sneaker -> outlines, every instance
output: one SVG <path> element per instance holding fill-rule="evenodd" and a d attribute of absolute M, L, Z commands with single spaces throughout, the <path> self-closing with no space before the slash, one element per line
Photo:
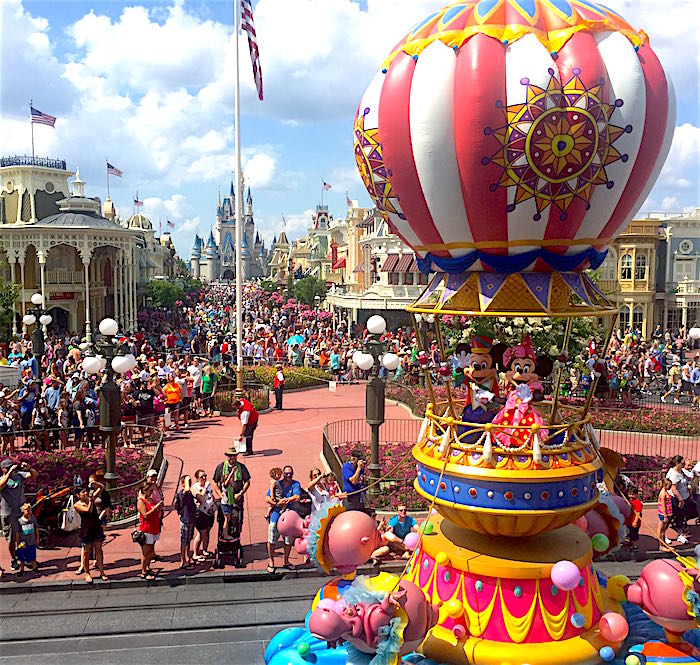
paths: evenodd
<path fill-rule="evenodd" d="M 689 542 L 687 537 L 683 534 L 680 534 L 677 539 L 679 543 L 683 544 L 687 544 Z"/>
<path fill-rule="evenodd" d="M 673 541 L 667 537 L 665 538 L 665 542 L 667 545 L 671 545 Z"/>
<path fill-rule="evenodd" d="M 678 398 L 674 398 L 674 399 L 673 403 L 677 405 L 679 405 L 681 403 L 679 399 Z"/>
<path fill-rule="evenodd" d="M 21 569 L 19 563 L 16 558 L 12 558 L 10 565 L 10 569 L 13 571 L 17 571 Z"/>
<path fill-rule="evenodd" d="M 661 396 L 661 398 L 660 398 L 662 403 L 665 403 L 666 401 L 665 396 Z"/>

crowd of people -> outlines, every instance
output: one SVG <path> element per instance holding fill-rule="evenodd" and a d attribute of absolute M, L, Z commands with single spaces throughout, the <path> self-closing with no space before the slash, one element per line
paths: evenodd
<path fill-rule="evenodd" d="M 236 358 L 233 286 L 211 284 L 168 311 L 153 310 L 139 313 L 139 331 L 118 336 L 122 351 L 133 354 L 137 366 L 116 378 L 121 397 L 122 445 L 135 446 L 133 425 L 152 427 L 154 432 L 187 431 L 192 420 L 213 416 L 217 391 L 234 382 Z M 1 480 L 3 530 L 10 546 L 13 568 L 31 567 L 37 530 L 27 521 L 23 485 L 33 470 L 20 468 L 11 460 L 19 448 L 43 451 L 99 445 L 103 435 L 99 428 L 100 388 L 106 373 L 89 373 L 82 362 L 96 350 L 80 335 L 51 330 L 46 336 L 43 356 L 34 356 L 31 336 L 26 332 L 16 341 L 0 342 L 0 365 L 16 365 L 20 383 L 11 389 L 0 384 L 0 456 L 4 459 Z M 273 384 L 276 408 L 282 409 L 285 378 L 298 367 L 319 367 L 336 381 L 352 381 L 366 377 L 352 357 L 364 347 L 366 329 L 349 326 L 346 320 L 249 283 L 244 290 L 242 354 L 247 365 L 275 365 Z M 700 355 L 684 329 L 663 332 L 658 325 L 648 341 L 631 328 L 616 333 L 605 350 L 600 339 L 591 339 L 583 363 L 571 369 L 566 390 L 585 394 L 597 376 L 597 397 L 630 405 L 635 396 L 658 392 L 662 399 L 685 400 L 694 408 L 700 407 Z M 181 567 L 190 569 L 213 557 L 209 531 L 220 521 L 218 542 L 236 541 L 243 518 L 243 497 L 249 488 L 250 474 L 237 455 L 251 455 L 259 415 L 250 401 L 235 401 L 241 427 L 236 442 L 210 478 L 203 468 L 183 477 L 174 505 L 181 519 Z M 275 525 L 282 510 L 293 506 L 302 513 L 311 511 L 323 497 L 345 501 L 350 508 L 365 510 L 365 462 L 359 452 L 344 464 L 341 479 L 315 468 L 305 488 L 294 479 L 292 466 L 272 468 L 268 497 L 268 569 L 275 570 L 275 550 L 280 537 Z M 80 536 L 83 552 L 79 572 L 91 583 L 90 563 L 94 557 L 100 578 L 105 575 L 101 547 L 110 508 L 109 495 L 101 478 L 90 478 L 78 490 L 74 505 L 81 519 Z M 150 579 L 166 501 L 151 471 L 138 492 L 139 527 L 134 537 L 142 549 L 141 576 Z M 415 385 L 425 368 L 439 381 L 440 357 L 437 341 L 428 344 L 428 365 L 421 364 L 414 330 L 406 326 L 387 331 L 382 341 L 401 359 L 391 379 Z M 679 473 L 696 472 L 686 494 L 670 468 L 671 484 L 659 498 L 660 526 L 675 528 L 680 543 L 687 537 L 687 525 L 700 467 L 682 464 Z M 404 534 L 406 521 L 399 511 L 397 524 L 383 525 L 386 543 L 374 557 L 405 553 L 391 533 Z M 290 543 L 284 542 L 283 566 L 289 565 Z"/>

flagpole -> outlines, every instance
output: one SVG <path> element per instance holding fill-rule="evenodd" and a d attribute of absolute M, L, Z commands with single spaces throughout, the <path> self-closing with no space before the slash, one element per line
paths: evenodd
<path fill-rule="evenodd" d="M 321 196 L 321 206 L 323 206 L 323 198 L 324 186 L 324 182 L 322 179 Z"/>
<path fill-rule="evenodd" d="M 30 100 L 30 119 L 31 133 L 32 155 L 32 163 L 34 163 L 35 154 L 34 141 L 33 124 L 31 111 L 33 103 L 33 100 Z"/>
<path fill-rule="evenodd" d="M 107 195 L 108 199 L 110 197 L 109 180 L 109 172 L 108 163 L 108 159 L 106 156 L 106 164 L 107 172 L 106 176 L 107 182 Z"/>
<path fill-rule="evenodd" d="M 240 182 L 241 176 L 241 143 L 240 120 L 240 83 L 239 60 L 239 35 L 241 16 L 241 0 L 233 0 L 234 6 L 234 47 L 235 69 L 235 98 L 234 113 L 235 135 L 236 180 L 235 213 L 235 229 L 236 253 L 235 257 L 236 279 L 236 335 L 237 391 L 241 394 L 243 390 L 242 330 L 243 325 L 242 308 L 242 259 L 241 255 L 242 247 L 241 202 Z"/>

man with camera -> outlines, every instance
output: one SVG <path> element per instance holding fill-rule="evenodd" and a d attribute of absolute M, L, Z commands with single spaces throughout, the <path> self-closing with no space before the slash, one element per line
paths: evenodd
<path fill-rule="evenodd" d="M 364 455 L 361 450 L 355 449 L 351 454 L 351 459 L 343 464 L 342 469 L 343 492 L 349 495 L 345 500 L 346 508 L 353 510 L 359 510 L 364 511 L 365 507 L 365 493 L 366 485 L 364 481 L 364 474 L 365 462 Z"/>
<path fill-rule="evenodd" d="M 24 484 L 27 478 L 38 478 L 38 472 L 34 469 L 29 467 L 26 463 L 17 464 L 7 457 L 0 464 L 0 521 L 4 537 L 7 542 L 11 558 L 11 569 L 16 572 L 20 567 L 15 555 L 15 551 L 19 529 L 19 518 L 21 514 L 21 507 L 25 502 Z"/>

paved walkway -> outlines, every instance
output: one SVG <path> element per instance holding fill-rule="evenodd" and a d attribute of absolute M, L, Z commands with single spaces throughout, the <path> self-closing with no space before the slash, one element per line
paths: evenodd
<path fill-rule="evenodd" d="M 263 570 L 267 563 L 265 544 L 267 536 L 266 507 L 264 496 L 269 486 L 269 468 L 293 464 L 296 478 L 306 484 L 312 466 L 320 466 L 323 426 L 329 421 L 364 418 L 365 386 L 360 385 L 340 385 L 334 394 L 323 388 L 286 394 L 284 411 L 272 411 L 262 415 L 255 436 L 256 455 L 241 459 L 248 467 L 252 477 L 250 489 L 246 496 L 245 517 L 242 539 L 245 549 L 244 561 L 248 570 Z M 164 487 L 167 506 L 171 504 L 180 477 L 184 472 L 193 475 L 198 468 L 204 469 L 212 476 L 216 465 L 223 460 L 223 453 L 241 429 L 236 417 L 223 417 L 194 422 L 188 430 L 183 430 L 166 438 L 165 455 L 169 464 Z M 4 543 L 0 543 L 0 563 L 5 571 L 0 584 L 31 583 L 61 580 L 81 580 L 74 574 L 78 567 L 80 550 L 76 536 L 59 544 L 55 549 L 38 551 L 42 575 L 27 573 L 21 579 L 9 570 L 9 556 Z M 114 580 L 134 578 L 140 570 L 140 549 L 131 540 L 131 528 L 108 531 L 105 546 L 105 572 Z M 164 559 L 153 566 L 164 576 L 199 575 L 204 571 L 212 570 L 210 561 L 191 571 L 180 571 L 179 566 L 179 519 L 174 509 L 166 513 L 161 539 L 155 549 Z M 655 540 L 644 534 L 656 529 L 656 511 L 646 510 L 640 545 L 641 552 L 657 550 Z M 386 419 L 408 417 L 407 410 L 402 406 L 387 402 Z M 291 561 L 297 565 L 302 565 L 302 558 L 293 551 Z M 695 538 L 700 540 L 700 527 L 695 527 Z M 276 563 L 281 566 L 281 554 Z M 640 437 L 641 448 L 645 437 Z"/>
<path fill-rule="evenodd" d="M 320 465 L 323 426 L 330 421 L 364 417 L 364 385 L 339 385 L 335 394 L 325 388 L 289 393 L 284 396 L 284 410 L 262 414 L 254 439 L 255 456 L 241 458 L 251 473 L 251 486 L 246 496 L 245 513 L 242 541 L 245 547 L 245 560 L 248 569 L 264 569 L 267 564 L 266 544 L 267 533 L 265 494 L 269 486 L 269 468 L 293 464 L 296 478 L 304 485 L 308 482 L 310 468 Z M 222 417 L 195 422 L 189 428 L 168 436 L 165 447 L 165 456 L 169 464 L 164 487 L 166 506 L 171 505 L 181 473 L 193 475 L 198 468 L 206 470 L 211 478 L 217 464 L 224 459 L 223 453 L 240 431 L 240 421 L 235 417 Z M 21 579 L 9 570 L 9 556 L 5 544 L 0 542 L 0 565 L 6 570 L 0 583 L 64 580 L 80 580 L 74 574 L 79 565 L 80 550 L 77 537 L 73 536 L 70 541 L 51 550 L 39 550 L 40 577 L 28 572 Z M 108 531 L 104 547 L 106 573 L 112 579 L 123 579 L 136 576 L 140 570 L 140 548 L 131 541 L 132 528 Z M 174 509 L 166 513 L 161 538 L 155 550 L 164 560 L 153 565 L 163 574 L 198 574 L 211 568 L 210 562 L 201 565 L 194 571 L 180 571 L 179 566 L 179 518 Z M 386 418 L 407 418 L 407 411 L 402 407 L 387 402 Z M 302 558 L 293 551 L 291 561 L 301 566 Z M 281 553 L 276 560 L 277 566 L 282 564 Z M 210 549 L 216 545 L 214 536 Z"/>

